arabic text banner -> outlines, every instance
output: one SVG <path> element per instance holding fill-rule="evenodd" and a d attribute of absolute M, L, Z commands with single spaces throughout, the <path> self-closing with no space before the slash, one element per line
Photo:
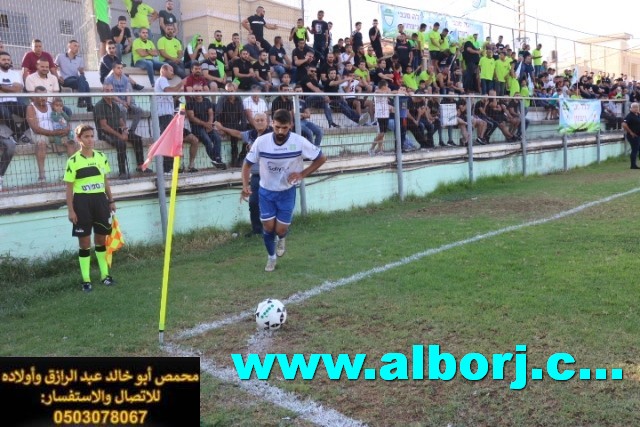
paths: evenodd
<path fill-rule="evenodd" d="M 6 358 L 0 358 L 0 393 L 3 397 L 3 426 L 42 425 L 114 425 L 199 426 L 200 384 L 200 366 L 198 357 L 109 358 L 105 357 L 69 358 Z"/>
<path fill-rule="evenodd" d="M 600 130 L 601 123 L 600 119 L 601 113 L 601 103 L 599 100 L 573 99 L 562 98 L 559 101 L 560 107 L 559 132 L 563 134 L 582 132 L 596 133 Z"/>

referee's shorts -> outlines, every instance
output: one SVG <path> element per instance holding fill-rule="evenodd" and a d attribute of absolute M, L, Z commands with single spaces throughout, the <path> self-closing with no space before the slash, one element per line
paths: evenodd
<path fill-rule="evenodd" d="M 94 234 L 107 235 L 111 235 L 111 215 L 108 200 L 105 193 L 90 193 L 88 194 L 74 194 L 73 203 L 73 207 L 78 219 L 76 224 L 73 224 L 72 232 L 72 236 L 79 237 L 83 237 L 90 236 L 93 230 Z"/>

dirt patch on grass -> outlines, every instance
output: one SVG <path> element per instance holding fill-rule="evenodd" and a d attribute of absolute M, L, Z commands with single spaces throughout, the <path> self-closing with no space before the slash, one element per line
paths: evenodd
<path fill-rule="evenodd" d="M 470 218 L 480 216 L 489 216 L 499 218 L 516 216 L 526 218 L 537 218 L 554 214 L 574 207 L 577 203 L 570 199 L 518 197 L 473 197 L 473 198 L 449 201 L 437 200 L 424 207 L 409 212 L 405 215 L 412 217 L 437 216 L 455 215 L 464 218 Z"/>

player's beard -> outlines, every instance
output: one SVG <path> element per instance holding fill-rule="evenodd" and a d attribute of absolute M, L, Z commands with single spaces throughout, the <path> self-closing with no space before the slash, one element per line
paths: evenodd
<path fill-rule="evenodd" d="M 280 144 L 284 143 L 286 141 L 288 134 L 289 133 L 281 134 L 276 133 L 274 134 L 276 142 Z"/>

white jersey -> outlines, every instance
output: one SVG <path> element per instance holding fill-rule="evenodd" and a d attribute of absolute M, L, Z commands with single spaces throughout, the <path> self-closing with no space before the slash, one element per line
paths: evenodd
<path fill-rule="evenodd" d="M 246 161 L 251 164 L 259 162 L 260 170 L 260 186 L 265 189 L 272 191 L 284 191 L 293 187 L 293 184 L 289 183 L 288 178 L 291 173 L 300 172 L 304 169 L 303 158 L 313 160 L 322 155 L 321 150 L 310 142 L 305 138 L 291 131 L 286 141 L 281 145 L 276 144 L 275 139 L 275 134 L 271 133 L 258 137 L 252 145 L 250 151 L 246 156 Z"/>
<path fill-rule="evenodd" d="M 20 83 L 18 84 L 23 85 L 22 77 L 20 75 L 17 70 L 10 69 L 7 71 L 0 69 L 0 85 L 4 85 L 11 86 L 15 83 Z M 17 97 L 0 97 L 0 103 L 5 102 L 18 102 Z"/>
<path fill-rule="evenodd" d="M 390 108 L 387 97 L 374 97 L 374 102 L 375 118 L 389 118 L 390 114 Z"/>

